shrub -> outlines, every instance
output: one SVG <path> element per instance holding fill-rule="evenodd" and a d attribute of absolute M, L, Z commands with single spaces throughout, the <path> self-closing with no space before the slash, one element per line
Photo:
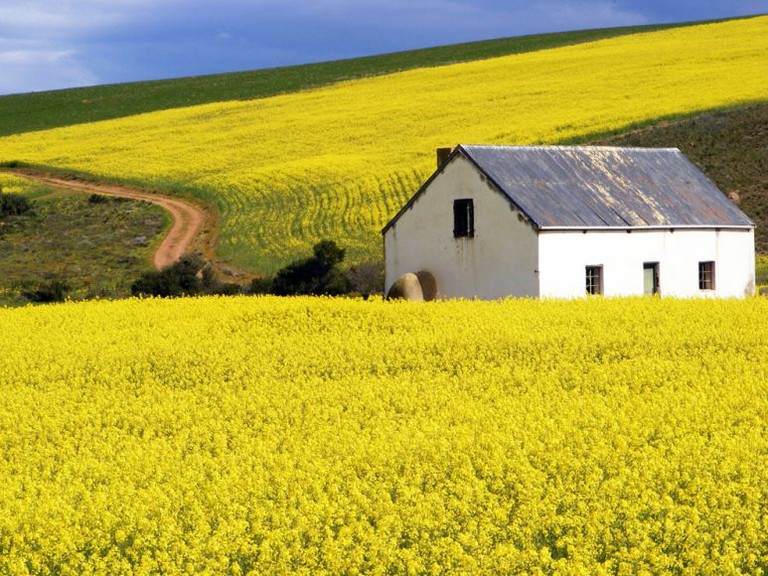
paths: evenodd
<path fill-rule="evenodd" d="M 142 274 L 140 278 L 133 283 L 131 289 L 132 295 L 171 297 L 200 294 L 202 290 L 202 282 L 199 276 L 206 264 L 205 260 L 198 253 L 183 255 L 179 260 L 159 271 L 153 271 Z"/>
<path fill-rule="evenodd" d="M 338 295 L 348 293 L 351 288 L 349 278 L 338 267 L 345 257 L 345 250 L 341 248 L 332 240 L 323 240 L 313 247 L 313 256 L 309 258 L 295 262 L 279 270 L 272 283 L 271 292 L 277 295 Z"/>
<path fill-rule="evenodd" d="M 16 216 L 24 214 L 31 211 L 31 205 L 27 198 L 21 195 L 13 193 L 3 193 L 0 188 L 0 217 L 9 216 Z"/>
<path fill-rule="evenodd" d="M 373 294 L 378 294 L 383 292 L 384 284 L 384 265 L 380 262 L 366 262 L 353 266 L 349 270 L 348 275 L 351 285 L 352 291 L 359 293 L 365 298 Z"/>
<path fill-rule="evenodd" d="M 273 279 L 270 277 L 259 277 L 253 279 L 250 284 L 248 289 L 248 293 L 253 295 L 266 294 L 272 294 L 272 289 Z"/>
<path fill-rule="evenodd" d="M 42 303 L 61 302 L 65 301 L 71 289 L 70 285 L 66 280 L 59 278 L 53 278 L 40 283 L 36 289 L 22 292 L 22 296 L 33 302 Z"/>
<path fill-rule="evenodd" d="M 242 294 L 244 291 L 243 286 L 237 283 L 220 282 L 205 291 L 206 294 L 214 295 L 231 296 Z"/>
<path fill-rule="evenodd" d="M 107 196 L 98 194 L 90 194 L 87 201 L 91 204 L 101 204 L 109 202 L 109 198 Z"/>
<path fill-rule="evenodd" d="M 158 271 L 145 272 L 131 287 L 131 291 L 134 296 L 142 295 L 147 296 L 170 297 L 201 295 L 235 295 L 243 293 L 243 287 L 237 283 L 220 282 L 217 278 L 214 268 L 197 253 L 185 255 L 176 262 Z"/>
<path fill-rule="evenodd" d="M 112 204 L 128 202 L 129 200 L 125 198 L 103 194 L 91 193 L 88 198 L 88 204 L 103 204 L 112 203 Z"/>

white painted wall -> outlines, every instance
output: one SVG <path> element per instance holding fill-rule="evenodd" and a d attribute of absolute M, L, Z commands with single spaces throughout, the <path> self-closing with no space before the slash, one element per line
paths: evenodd
<path fill-rule="evenodd" d="M 424 192 L 384 235 L 387 291 L 399 276 L 407 272 L 430 271 L 436 279 L 439 297 L 493 299 L 508 296 L 538 296 L 538 249 L 536 232 L 523 216 L 517 212 L 504 196 L 486 183 L 481 175 L 467 159 L 457 155 L 439 173 Z M 475 237 L 471 238 L 453 238 L 453 200 L 471 197 L 474 202 Z"/>
<path fill-rule="evenodd" d="M 624 231 L 542 231 L 539 235 L 539 261 L 540 293 L 542 297 L 569 298 L 585 296 L 585 266 L 603 265 L 603 287 L 605 296 L 643 295 L 643 263 L 648 262 L 659 262 L 660 290 L 661 296 L 688 297 L 743 297 L 754 292 L 754 234 L 752 229 L 736 230 L 699 230 L 677 229 L 645 231 L 641 230 Z M 716 274 L 715 290 L 700 290 L 698 282 L 698 263 L 705 261 L 714 261 Z"/>

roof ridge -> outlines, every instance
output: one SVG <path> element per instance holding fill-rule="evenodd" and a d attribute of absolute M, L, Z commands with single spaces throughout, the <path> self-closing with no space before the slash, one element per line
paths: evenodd
<path fill-rule="evenodd" d="M 622 146 L 600 145 L 515 145 L 493 144 L 460 144 L 457 146 L 466 149 L 476 148 L 493 149 L 535 150 L 557 150 L 561 149 L 566 150 L 582 149 L 615 150 L 629 150 L 642 152 L 645 151 L 651 152 L 666 151 L 681 151 L 676 147 L 642 147 Z"/>

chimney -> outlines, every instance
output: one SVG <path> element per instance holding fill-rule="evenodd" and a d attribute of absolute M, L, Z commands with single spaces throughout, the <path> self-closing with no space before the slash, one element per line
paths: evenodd
<path fill-rule="evenodd" d="M 449 147 L 442 147 L 436 149 L 437 155 L 437 168 L 440 169 L 447 160 L 453 150 Z"/>

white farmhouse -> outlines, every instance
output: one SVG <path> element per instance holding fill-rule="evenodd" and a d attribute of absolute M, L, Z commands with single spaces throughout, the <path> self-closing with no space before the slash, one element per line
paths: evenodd
<path fill-rule="evenodd" d="M 437 283 L 437 297 L 494 299 L 509 296 L 559 298 L 580 297 L 590 293 L 617 296 L 652 294 L 680 297 L 742 297 L 754 292 L 754 223 L 677 149 L 651 149 L 604 147 L 529 147 L 460 145 L 439 161 L 439 168 L 383 229 L 387 290 L 402 274 L 429 271 Z"/>

